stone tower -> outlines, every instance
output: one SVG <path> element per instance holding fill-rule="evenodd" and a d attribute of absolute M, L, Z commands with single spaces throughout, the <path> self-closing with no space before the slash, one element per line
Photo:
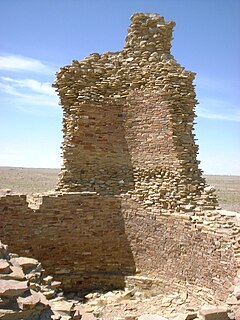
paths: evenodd
<path fill-rule="evenodd" d="M 64 290 L 71 291 L 132 287 L 154 288 L 154 292 L 171 293 L 184 290 L 188 297 L 200 297 L 200 304 L 214 301 L 213 294 L 219 302 L 227 298 L 239 272 L 240 258 L 240 235 L 239 214 L 222 210 L 213 210 L 217 203 L 211 187 L 207 186 L 198 167 L 197 150 L 193 135 L 194 111 L 196 103 L 193 81 L 195 75 L 181 67 L 170 54 L 173 22 L 167 22 L 159 15 L 137 13 L 133 15 L 124 49 L 116 53 L 93 54 L 81 61 L 74 60 L 71 65 L 63 68 L 58 72 L 55 86 L 59 94 L 63 108 L 63 165 L 56 191 L 38 196 L 35 200 L 23 195 L 6 195 L 0 199 L 0 238 L 21 255 L 29 255 L 42 261 L 44 269 L 62 283 Z"/>
<path fill-rule="evenodd" d="M 95 53 L 81 61 L 73 60 L 71 65 L 61 68 L 54 85 L 59 95 L 63 111 L 63 164 L 57 188 L 58 191 L 93 191 L 99 194 L 122 195 L 127 194 L 148 206 L 155 205 L 162 211 L 182 211 L 208 209 L 215 209 L 216 198 L 206 186 L 199 169 L 196 157 L 198 148 L 194 140 L 193 127 L 195 115 L 194 109 L 196 104 L 193 82 L 195 74 L 186 70 L 177 63 L 170 52 L 174 22 L 167 22 L 158 14 L 135 13 L 130 19 L 132 20 L 123 50 L 115 53 L 109 52 L 102 54 Z"/>

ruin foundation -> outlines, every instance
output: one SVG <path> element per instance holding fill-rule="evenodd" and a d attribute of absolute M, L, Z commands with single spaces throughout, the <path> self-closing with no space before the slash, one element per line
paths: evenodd
<path fill-rule="evenodd" d="M 197 152 L 193 131 L 196 101 L 193 82 L 194 74 L 186 70 L 178 64 L 170 53 L 172 33 L 175 22 L 166 22 L 159 14 L 134 14 L 123 51 L 113 53 L 93 54 L 81 61 L 74 60 L 71 65 L 60 68 L 54 86 L 59 94 L 63 112 L 63 165 L 55 192 L 39 196 L 32 202 L 24 195 L 9 195 L 0 198 L 1 240 L 7 243 L 12 251 L 34 257 L 41 261 L 47 272 L 62 280 L 65 290 L 77 290 L 109 287 L 123 287 L 127 285 L 156 285 L 165 292 L 178 288 L 186 288 L 196 294 L 204 292 L 203 298 L 207 298 L 206 292 L 211 293 L 221 300 L 226 298 L 237 274 L 240 259 L 239 234 L 239 217 L 234 213 L 217 210 L 217 202 L 213 187 L 207 186 L 198 167 Z"/>

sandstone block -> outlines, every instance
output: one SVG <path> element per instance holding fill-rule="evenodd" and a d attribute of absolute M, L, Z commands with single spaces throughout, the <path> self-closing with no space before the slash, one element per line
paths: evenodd
<path fill-rule="evenodd" d="M 11 279 L 20 280 L 24 280 L 25 276 L 25 275 L 21 267 L 15 266 L 11 266 L 10 268 L 12 272 L 9 275 L 9 276 Z"/>
<path fill-rule="evenodd" d="M 0 280 L 0 297 L 15 297 L 20 295 L 27 291 L 29 289 L 27 281 L 8 280 Z"/>
<path fill-rule="evenodd" d="M 205 320 L 229 320 L 228 314 L 228 310 L 226 307 L 208 306 L 203 306 L 199 312 L 199 313 L 203 318 Z"/>
<path fill-rule="evenodd" d="M 6 260 L 0 259 L 0 273 L 9 273 L 10 271 L 10 266 L 8 262 Z"/>
<path fill-rule="evenodd" d="M 32 269 L 37 267 L 39 264 L 38 260 L 32 258 L 22 257 L 17 257 L 10 260 L 10 262 L 15 266 L 20 266 L 24 269 L 23 270 L 25 273 Z"/>
<path fill-rule="evenodd" d="M 57 300 L 52 300 L 50 303 L 52 309 L 60 314 L 65 314 L 70 315 L 70 312 L 73 308 L 73 304 L 72 302 L 68 302 L 62 299 L 55 299 Z"/>
<path fill-rule="evenodd" d="M 18 305 L 21 310 L 25 310 L 32 309 L 37 305 L 35 304 L 41 304 L 43 309 L 45 307 L 43 306 L 48 306 L 49 304 L 45 297 L 39 292 L 35 292 L 34 290 L 30 290 L 29 294 L 24 297 L 18 297 L 17 300 Z"/>
<path fill-rule="evenodd" d="M 168 319 L 164 317 L 157 314 L 143 314 L 145 315 L 140 315 L 142 316 L 138 317 L 138 320 L 168 320 Z"/>

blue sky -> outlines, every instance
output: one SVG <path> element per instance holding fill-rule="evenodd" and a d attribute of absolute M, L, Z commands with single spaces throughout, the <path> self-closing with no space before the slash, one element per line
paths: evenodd
<path fill-rule="evenodd" d="M 62 162 L 60 155 L 60 146 L 62 139 L 61 124 L 62 114 L 57 95 L 51 87 L 56 71 L 62 66 L 70 64 L 73 59 L 80 60 L 94 52 L 117 51 L 122 49 L 130 22 L 129 18 L 135 12 L 159 13 L 167 20 L 176 21 L 172 46 L 172 53 L 177 61 L 187 69 L 197 73 L 195 82 L 197 96 L 199 103 L 197 107 L 196 134 L 197 142 L 200 146 L 199 159 L 201 163 L 200 167 L 208 174 L 240 174 L 240 38 L 240 0 L 90 0 L 43 0 L 39 1 L 25 0 L 0 1 L 1 18 L 0 23 L 1 36 L 0 42 L 0 166 L 40 167 L 60 167 Z"/>

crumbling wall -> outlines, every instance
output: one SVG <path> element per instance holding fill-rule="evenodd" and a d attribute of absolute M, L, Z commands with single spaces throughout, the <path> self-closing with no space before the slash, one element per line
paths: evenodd
<path fill-rule="evenodd" d="M 33 257 L 42 261 L 43 266 L 48 274 L 52 274 L 63 283 L 65 290 L 77 290 L 107 287 L 124 287 L 126 282 L 137 281 L 149 283 L 149 279 L 158 283 L 158 290 L 166 293 L 177 288 L 182 288 L 187 285 L 189 292 L 193 291 L 197 295 L 201 287 L 213 293 L 217 298 L 225 299 L 236 275 L 239 261 L 239 236 L 240 227 L 237 215 L 213 210 L 197 215 L 192 212 L 191 214 L 163 213 L 157 215 L 155 209 L 150 209 L 138 200 L 134 200 L 129 197 L 104 195 L 82 192 L 84 193 L 57 193 L 50 195 L 40 196 L 41 200 L 35 209 L 29 207 L 24 195 L 10 195 L 0 198 L 1 227 L 0 232 L 0 238 L 19 254 Z"/>
<path fill-rule="evenodd" d="M 196 157 L 198 148 L 195 143 L 193 132 L 194 110 L 196 103 L 193 81 L 194 73 L 187 71 L 177 63 L 170 53 L 173 26 L 175 22 L 165 22 L 162 16 L 138 13 L 134 15 L 123 50 L 115 53 L 93 54 L 81 61 L 74 60 L 71 65 L 60 69 L 54 86 L 59 94 L 64 113 L 63 122 L 64 141 L 63 146 L 63 165 L 57 190 L 68 191 L 96 191 L 102 194 L 112 194 L 127 193 L 158 205 L 159 210 L 185 211 L 193 208 L 214 209 L 218 203 L 211 190 L 205 191 L 205 182 L 201 175 Z"/>
<path fill-rule="evenodd" d="M 0 207 L 2 228 L 0 236 L 4 241 L 8 240 L 9 246 L 21 254 L 33 256 L 40 260 L 48 273 L 65 278 L 64 287 L 74 288 L 79 281 L 79 288 L 93 286 L 94 277 L 100 278 L 109 275 L 111 279 L 108 284 L 114 283 L 115 286 L 124 287 L 124 274 L 133 274 L 135 270 L 135 265 L 130 246 L 127 239 L 123 217 L 121 213 L 121 201 L 111 196 L 99 196 L 86 194 L 54 194 L 50 196 L 42 196 L 41 203 L 36 209 L 29 208 L 25 195 L 8 196 L 0 198 Z M 67 282 L 74 274 L 75 284 Z M 81 282 L 82 274 L 87 280 Z"/>
<path fill-rule="evenodd" d="M 23 195 L 8 195 L 0 198 L 0 239 L 9 244 L 11 251 L 40 259 L 47 272 L 53 274 L 62 281 L 65 289 L 72 290 L 109 286 L 123 287 L 132 281 L 143 282 L 156 282 L 165 293 L 177 287 L 187 287 L 198 294 L 201 286 L 221 299 L 225 298 L 237 272 L 239 261 L 239 219 L 238 215 L 215 210 L 217 203 L 212 187 L 207 187 L 198 167 L 197 150 L 193 134 L 194 108 L 196 103 L 193 82 L 194 74 L 187 71 L 176 62 L 170 53 L 173 22 L 166 22 L 158 15 L 134 14 L 123 51 L 115 53 L 93 54 L 82 61 L 76 61 L 60 70 L 55 83 L 63 108 L 63 166 L 56 192 L 40 196 L 32 201 Z"/>

